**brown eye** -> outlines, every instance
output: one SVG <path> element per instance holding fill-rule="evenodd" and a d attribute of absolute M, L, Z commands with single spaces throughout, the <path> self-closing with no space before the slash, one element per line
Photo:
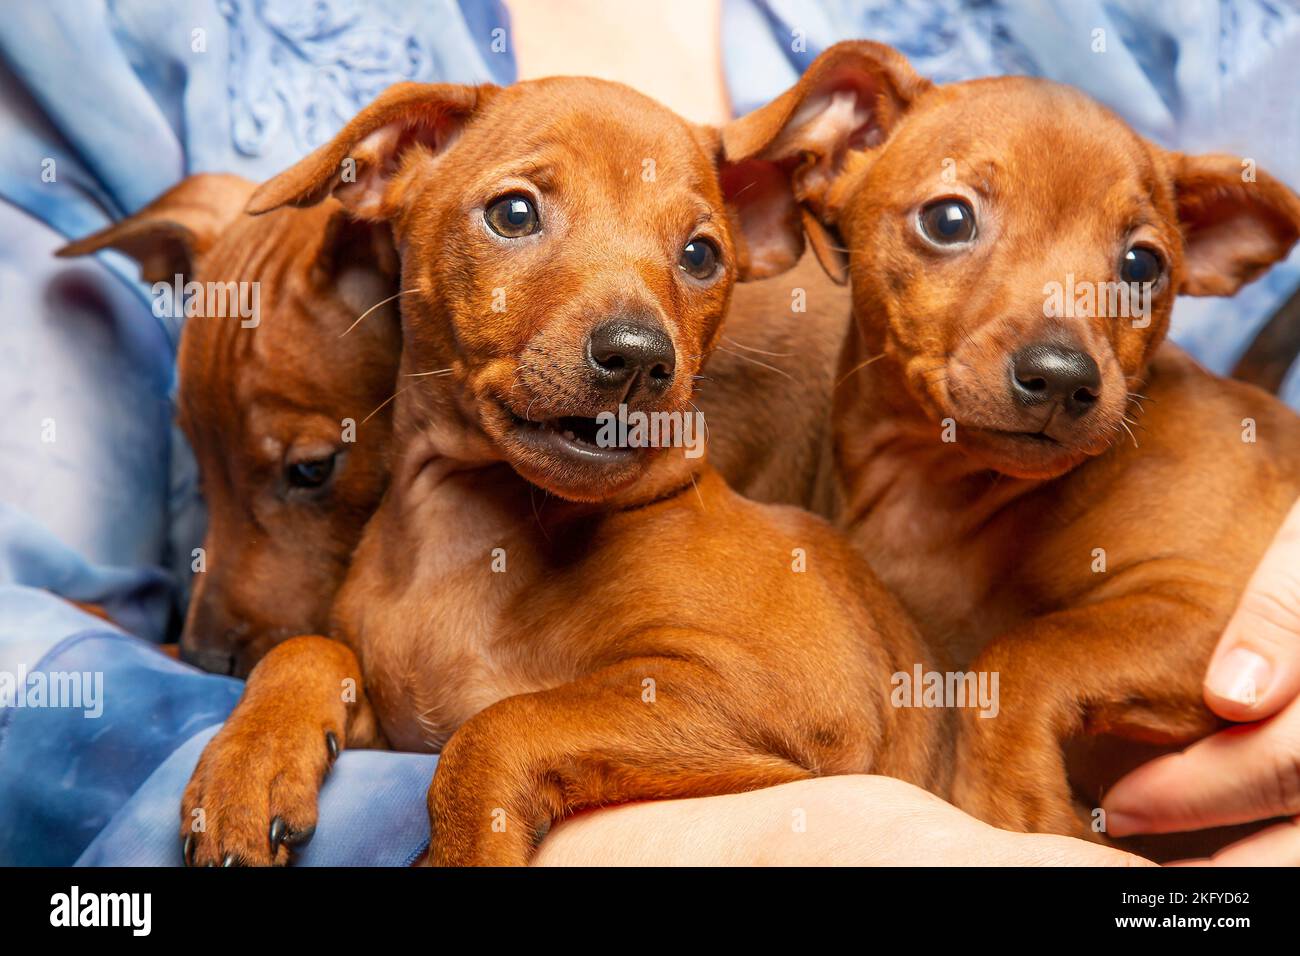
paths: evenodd
<path fill-rule="evenodd" d="M 519 238 L 536 232 L 539 226 L 539 218 L 533 203 L 524 196 L 514 195 L 497 200 L 485 212 L 485 219 L 491 229 L 500 236 L 507 238 Z"/>
<path fill-rule="evenodd" d="M 932 242 L 942 245 L 953 245 L 971 241 L 975 235 L 975 219 L 973 211 L 967 203 L 961 200 L 947 199 L 932 203 L 921 210 L 920 223 L 923 232 Z"/>
<path fill-rule="evenodd" d="M 688 242 L 682 252 L 679 262 L 680 267 L 690 275 L 699 280 L 705 280 L 712 277 L 716 273 L 718 266 L 718 252 L 716 248 L 710 241 L 697 237 Z"/>

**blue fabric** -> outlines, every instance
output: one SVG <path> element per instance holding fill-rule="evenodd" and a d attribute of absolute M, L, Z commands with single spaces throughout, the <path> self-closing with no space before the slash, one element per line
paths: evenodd
<path fill-rule="evenodd" d="M 185 603 L 191 549 L 201 541 L 203 518 L 191 454 L 171 422 L 178 322 L 153 317 L 132 263 L 111 253 L 73 263 L 51 258 L 57 246 L 134 211 L 188 173 L 223 170 L 262 180 L 316 147 L 384 87 L 402 79 L 508 83 L 515 75 L 504 8 L 495 0 L 118 0 L 12 4 L 0 26 L 0 313 L 0 635 L 0 678 L 27 668 L 103 675 L 104 710 L 97 718 L 69 708 L 0 708 L 0 863 L 176 864 L 179 799 L 199 751 L 237 699 L 238 682 L 195 672 L 53 596 L 104 604 L 116 620 L 144 639 L 161 640 Z M 1137 0 L 724 0 L 724 65 L 733 104 L 744 113 L 787 87 L 820 50 L 839 39 L 864 36 L 900 47 L 921 72 L 944 81 L 1005 72 L 1046 76 L 1082 87 L 1167 148 L 1241 152 L 1295 186 L 1300 185 L 1300 112 L 1294 70 L 1300 59 L 1300 10 L 1295 3 Z M 320 829 L 301 862 L 399 865 L 411 862 L 428 836 L 424 800 L 435 757 L 346 751 L 322 791 Z M 1232 300 L 1180 300 L 1174 336 L 1213 369 L 1227 370 L 1265 316 L 1300 282 L 1300 256 Z M 1300 370 L 1292 370 L 1284 395 L 1300 406 Z M 1106 29 L 1107 53 L 1094 55 L 1089 44 L 1096 28 Z"/>
<path fill-rule="evenodd" d="M 148 640 L 162 640 L 186 600 L 191 550 L 201 542 L 203 519 L 193 458 L 172 422 L 177 321 L 154 317 L 133 263 L 113 253 L 71 262 L 52 258 L 57 247 L 140 208 L 186 174 L 224 170 L 263 180 L 322 143 L 381 90 L 398 80 L 511 83 L 516 68 L 508 46 L 493 43 L 507 22 L 498 2 L 378 0 L 124 0 L 15 4 L 0 20 L 0 230 L 0 363 L 0 619 L 0 672 L 13 674 L 51 652 L 106 674 L 109 707 L 97 721 L 50 709 L 0 709 L 0 863 L 71 863 L 115 812 L 132 813 L 96 843 L 97 862 L 145 862 L 146 840 L 122 839 L 148 802 L 131 796 L 148 778 L 155 789 L 171 778 L 156 770 L 203 725 L 223 719 L 238 687 L 153 655 L 145 664 L 106 628 L 51 594 L 104 605 L 116 621 Z M 324 807 L 351 807 L 357 812 L 306 858 L 402 861 L 347 841 L 384 815 L 359 812 L 364 794 L 385 792 L 350 780 L 353 766 L 376 782 L 406 772 L 411 798 L 387 801 L 395 812 L 424 804 L 432 758 L 350 754 Z M 173 829 L 181 787 L 170 795 L 165 825 Z M 155 863 L 175 862 L 159 843 Z M 365 771 L 368 758 L 392 770 Z"/>
<path fill-rule="evenodd" d="M 295 854 L 295 866 L 411 866 L 428 846 L 427 792 L 438 758 L 431 755 L 345 750 L 334 765 L 320 792 L 317 834 L 310 843 Z M 158 865 L 180 862 L 179 800 L 206 743 L 219 728 L 211 727 L 190 738 L 153 772 L 76 861 L 79 866 L 117 865 L 121 866 Z"/>
<path fill-rule="evenodd" d="M 82 706 L 7 707 L 0 711 L 0 791 L 3 795 L 3 824 L 0 828 L 0 860 L 6 863 L 71 865 L 145 780 L 185 739 L 223 719 L 236 702 L 243 685 L 234 679 L 201 673 L 166 657 L 152 644 L 117 632 L 92 618 L 67 624 L 71 631 L 30 670 L 80 676 L 85 690 L 98 686 L 98 715 Z M 177 790 L 170 813 L 174 830 L 180 813 Z"/>

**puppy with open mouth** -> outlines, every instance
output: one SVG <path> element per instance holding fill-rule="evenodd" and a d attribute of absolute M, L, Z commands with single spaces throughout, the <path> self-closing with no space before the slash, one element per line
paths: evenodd
<path fill-rule="evenodd" d="M 307 634 L 279 645 L 253 670 L 242 702 L 205 751 L 184 797 L 181 831 L 189 863 L 280 864 L 316 824 L 316 793 L 331 761 L 347 746 L 442 750 L 429 798 L 433 863 L 523 864 L 552 822 L 580 809 L 614 802 L 739 791 L 822 774 L 871 771 L 940 787 L 940 715 L 890 707 L 890 675 L 927 660 L 913 627 L 846 541 L 808 512 L 744 500 L 702 459 L 678 447 L 610 447 L 598 437 L 603 413 L 689 414 L 701 364 L 716 347 L 734 281 L 777 274 L 795 265 L 803 246 L 800 223 L 768 205 L 756 180 L 771 170 L 720 164 L 720 138 L 617 83 L 558 77 L 504 88 L 406 84 L 391 88 L 316 153 L 261 187 L 249 203 L 253 213 L 335 197 L 357 218 L 389 223 L 401 261 L 402 350 L 393 405 L 394 469 L 388 492 L 366 528 L 333 610 L 332 639 Z"/>

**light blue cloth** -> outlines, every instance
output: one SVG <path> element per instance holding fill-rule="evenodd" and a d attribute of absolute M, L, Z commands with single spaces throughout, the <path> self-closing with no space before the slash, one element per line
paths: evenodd
<path fill-rule="evenodd" d="M 383 89 L 400 80 L 510 83 L 514 56 L 496 41 L 506 24 L 500 3 L 445 0 L 123 0 L 11 4 L 0 22 L 0 260 L 0 439 L 0 671 L 75 663 L 109 678 L 106 716 L 91 721 L 54 709 L 0 709 L 0 863 L 71 864 L 116 812 L 123 813 L 90 852 L 96 862 L 176 862 L 175 848 L 152 836 L 174 830 L 182 779 L 168 776 L 196 731 L 222 720 L 239 686 L 153 655 L 145 663 L 130 641 L 52 595 L 101 604 L 134 633 L 157 642 L 179 618 L 188 586 L 190 552 L 201 542 L 203 519 L 192 456 L 172 421 L 177 322 L 154 317 L 133 263 L 111 252 L 88 260 L 54 260 L 55 248 L 138 209 L 190 172 L 225 171 L 266 179 L 320 144 Z M 323 797 L 323 821 L 342 820 L 303 860 L 402 862 L 414 849 L 391 855 L 389 811 L 426 836 L 423 809 L 433 758 L 350 753 Z M 174 784 L 167 812 L 154 820 L 146 810 L 169 802 L 156 787 Z M 402 782 L 401 794 L 374 784 L 387 779 Z M 362 809 L 370 795 L 384 808 Z"/>
<path fill-rule="evenodd" d="M 495 0 L 121 0 L 15 4 L 0 19 L 0 308 L 0 633 L 0 673 L 35 667 L 103 675 L 105 713 L 93 719 L 60 709 L 0 709 L 0 863 L 176 864 L 179 797 L 203 744 L 232 707 L 240 684 L 171 661 L 50 594 L 102 604 L 135 634 L 158 641 L 174 627 L 186 597 L 190 551 L 201 540 L 202 516 L 192 458 L 171 421 L 177 323 L 153 318 L 131 262 L 112 254 L 70 263 L 50 257 L 57 246 L 135 210 L 190 172 L 227 171 L 264 179 L 317 146 L 384 87 L 401 79 L 511 82 L 515 69 L 503 6 Z M 1047 76 L 1082 87 L 1165 147 L 1243 153 L 1295 186 L 1300 185 L 1299 8 L 1292 2 L 1049 0 L 1015 3 L 993 0 L 724 0 L 724 64 L 732 99 L 742 113 L 785 89 L 820 50 L 838 39 L 867 36 L 902 48 L 920 72 L 945 81 L 1008 71 Z M 306 864 L 410 862 L 427 837 L 424 800 L 435 757 L 347 751 L 322 791 L 320 831 L 300 860 Z M 1300 257 L 1232 300 L 1180 300 L 1175 336 L 1207 365 L 1225 371 L 1262 320 L 1300 281 Z M 1285 395 L 1300 406 L 1300 375 L 1293 369 Z M 1092 30 L 1106 29 L 1107 53 L 1091 52 Z"/>

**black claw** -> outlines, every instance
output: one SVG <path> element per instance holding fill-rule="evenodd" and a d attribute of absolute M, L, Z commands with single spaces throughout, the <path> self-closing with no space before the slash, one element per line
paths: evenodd
<path fill-rule="evenodd" d="M 332 731 L 326 733 L 326 742 L 331 762 L 335 761 L 339 755 L 339 746 L 337 737 Z"/>
<path fill-rule="evenodd" d="M 289 829 L 282 817 L 276 816 L 271 822 L 269 830 L 269 838 L 272 856 L 274 856 L 278 848 L 286 839 L 289 834 Z"/>
<path fill-rule="evenodd" d="M 185 867 L 192 867 L 195 847 L 193 833 L 186 835 L 183 845 L 183 859 Z"/>
<path fill-rule="evenodd" d="M 299 830 L 290 831 L 283 841 L 284 845 L 291 847 L 298 847 L 304 845 L 310 841 L 314 835 L 316 827 L 312 826 Z"/>
<path fill-rule="evenodd" d="M 222 868 L 228 868 L 242 866 L 242 861 L 235 853 L 231 852 L 224 857 L 222 864 Z"/>

